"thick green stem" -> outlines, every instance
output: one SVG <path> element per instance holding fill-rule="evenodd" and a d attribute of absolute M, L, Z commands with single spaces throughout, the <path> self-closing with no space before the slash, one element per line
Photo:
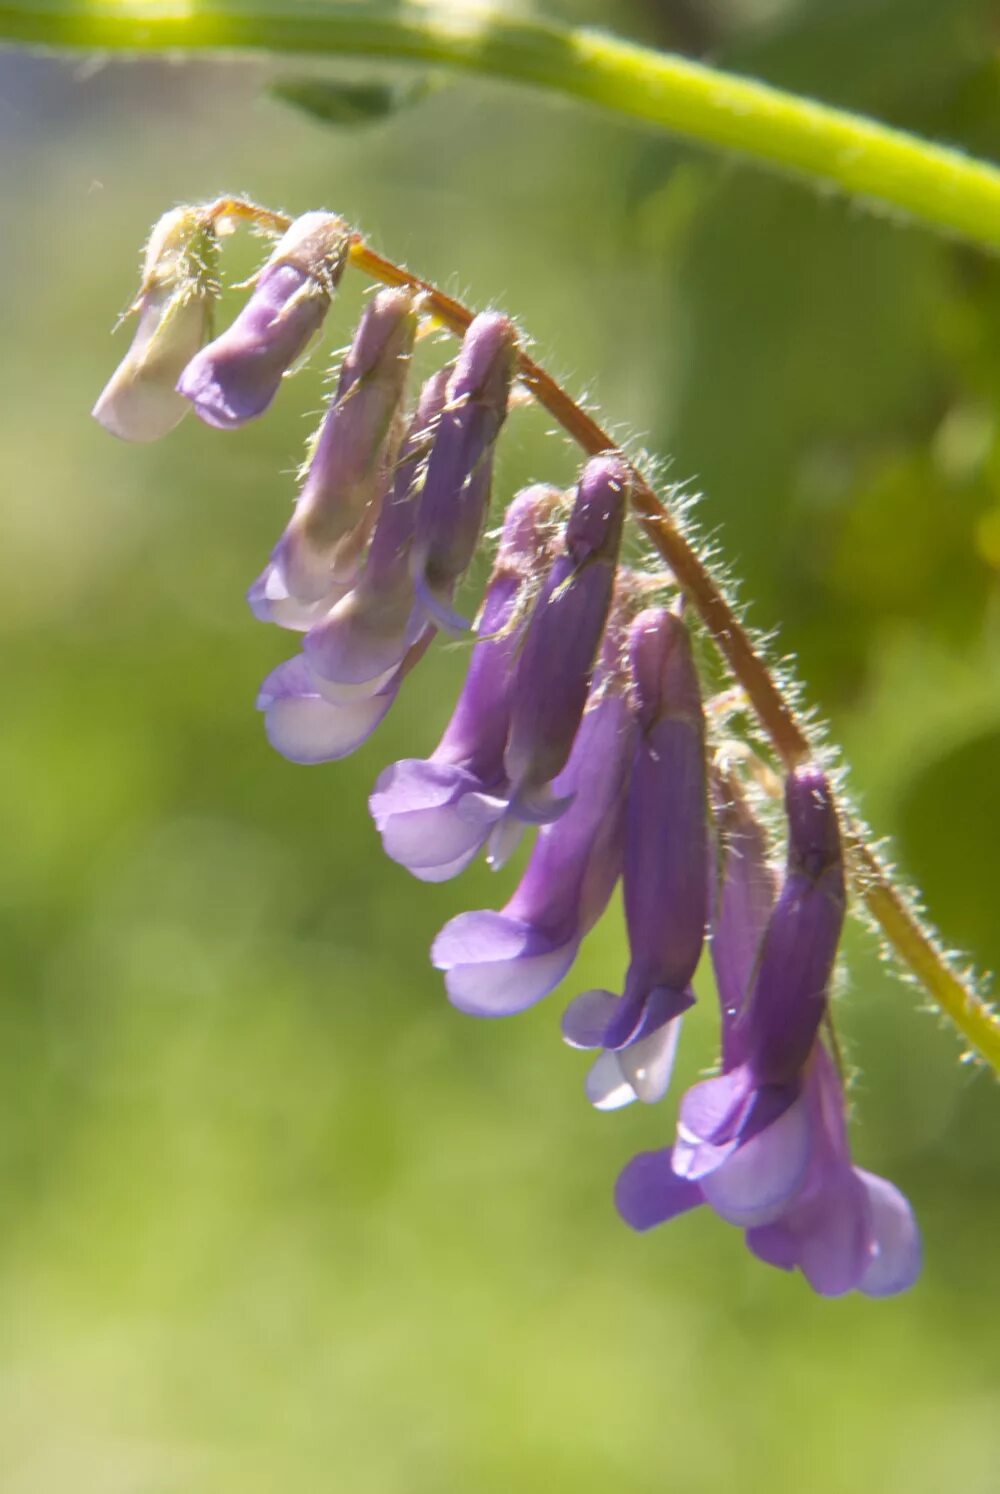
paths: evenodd
<path fill-rule="evenodd" d="M 463 69 L 583 99 L 650 125 L 837 189 L 871 207 L 882 207 L 989 250 L 1000 250 L 1000 169 L 863 118 L 680 58 L 624 42 L 604 33 L 500 16 L 464 3 L 378 5 L 325 3 L 318 0 L 37 0 L 0 4 L 0 41 L 104 51 L 159 52 L 179 49 L 224 52 L 251 50 L 328 57 L 360 56 Z"/>

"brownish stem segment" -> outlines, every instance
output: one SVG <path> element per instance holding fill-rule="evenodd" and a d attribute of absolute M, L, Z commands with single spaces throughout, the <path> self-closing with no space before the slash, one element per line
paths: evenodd
<path fill-rule="evenodd" d="M 792 704 L 788 701 L 721 588 L 689 540 L 639 472 L 632 468 L 634 483 L 632 502 L 641 526 L 691 602 L 750 703 L 778 758 L 790 770 L 812 754 L 813 746 Z M 955 971 L 933 933 L 926 927 L 870 846 L 861 825 L 845 812 L 842 825 L 853 884 L 897 956 L 957 1026 L 971 1047 L 1000 1074 L 1000 1018 L 978 995 L 972 982 Z M 609 434 L 535 361 L 521 352 L 518 377 L 584 451 L 593 455 L 618 448 Z M 463 335 L 475 315 L 461 303 L 376 252 L 358 236 L 351 242 L 350 259 L 360 270 L 387 284 L 408 286 L 423 293 L 429 313 L 456 334 Z"/>

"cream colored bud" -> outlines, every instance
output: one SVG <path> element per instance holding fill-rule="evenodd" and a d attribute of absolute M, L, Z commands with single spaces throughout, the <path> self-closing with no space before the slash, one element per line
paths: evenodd
<path fill-rule="evenodd" d="M 214 276 L 218 245 L 213 229 L 198 209 L 180 208 L 165 214 L 154 227 L 146 247 L 140 292 L 131 310 L 139 315 L 131 347 L 98 399 L 92 414 L 107 430 L 125 440 L 152 442 L 173 430 L 190 406 L 176 391 L 176 384 L 186 366 L 208 339 L 217 287 Z"/>

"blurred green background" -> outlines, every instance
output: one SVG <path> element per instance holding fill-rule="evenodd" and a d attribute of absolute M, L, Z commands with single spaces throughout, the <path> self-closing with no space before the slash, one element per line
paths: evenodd
<path fill-rule="evenodd" d="M 903 1300 L 827 1302 L 749 1258 L 737 1234 L 706 1213 L 638 1238 L 615 1219 L 611 1183 L 633 1151 L 667 1141 L 675 1106 L 598 1116 L 582 1100 L 583 1063 L 558 1042 L 559 996 L 521 1020 L 483 1025 L 450 1010 L 425 950 L 447 916 L 506 898 L 514 873 L 426 888 L 383 859 L 365 805 L 381 766 L 434 745 L 462 674 L 462 651 L 436 650 L 372 742 L 344 765 L 298 769 L 268 750 L 253 704 L 257 683 L 295 642 L 254 622 L 242 599 L 286 517 L 302 443 L 320 404 L 322 357 L 288 384 L 269 418 L 233 436 L 188 423 L 151 449 L 119 445 L 90 421 L 88 410 L 128 339 L 108 334 L 131 293 L 146 227 L 166 206 L 235 189 L 295 211 L 326 204 L 431 279 L 517 315 L 555 371 L 699 489 L 760 626 L 776 625 L 853 764 L 856 794 L 925 892 L 946 937 L 985 967 L 1000 967 L 1000 269 L 980 256 L 806 190 L 524 91 L 453 78 L 418 106 L 366 131 L 325 129 L 264 95 L 263 63 L 86 63 L 0 53 L 2 658 L 0 922 L 0 1481 L 5 1494 L 256 1494 L 261 1491 L 427 1494 L 714 1490 L 995 1494 L 1000 1464 L 1000 1336 L 996 1316 L 1000 1095 L 856 932 L 839 1023 L 859 1075 L 854 1097 L 856 1158 L 906 1189 L 926 1231 L 926 1274 Z M 999 40 L 989 0 L 594 4 L 561 13 L 687 50 L 995 156 L 1000 152 Z M 529 478 L 568 477 L 573 457 L 532 410 L 512 417 L 499 468 L 502 497 Z M 565 993 L 615 981 L 626 952 L 617 912 L 593 935 Z M 687 1026 L 677 1087 L 712 1061 L 716 1025 L 709 998 Z M 326 348 L 343 345 L 359 302 L 356 286 L 335 310 Z"/>

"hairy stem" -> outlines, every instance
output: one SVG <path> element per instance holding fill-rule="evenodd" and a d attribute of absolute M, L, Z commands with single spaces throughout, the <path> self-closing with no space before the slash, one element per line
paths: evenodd
<path fill-rule="evenodd" d="M 251 50 L 331 58 L 357 56 L 467 70 L 591 102 L 626 117 L 839 190 L 870 207 L 882 207 L 994 252 L 1000 249 L 1000 169 L 858 116 L 678 57 L 621 41 L 605 33 L 501 15 L 461 0 L 384 5 L 329 3 L 325 0 L 24 0 L 0 5 L 0 41 L 104 51 L 159 52 L 178 50 L 228 52 Z"/>

